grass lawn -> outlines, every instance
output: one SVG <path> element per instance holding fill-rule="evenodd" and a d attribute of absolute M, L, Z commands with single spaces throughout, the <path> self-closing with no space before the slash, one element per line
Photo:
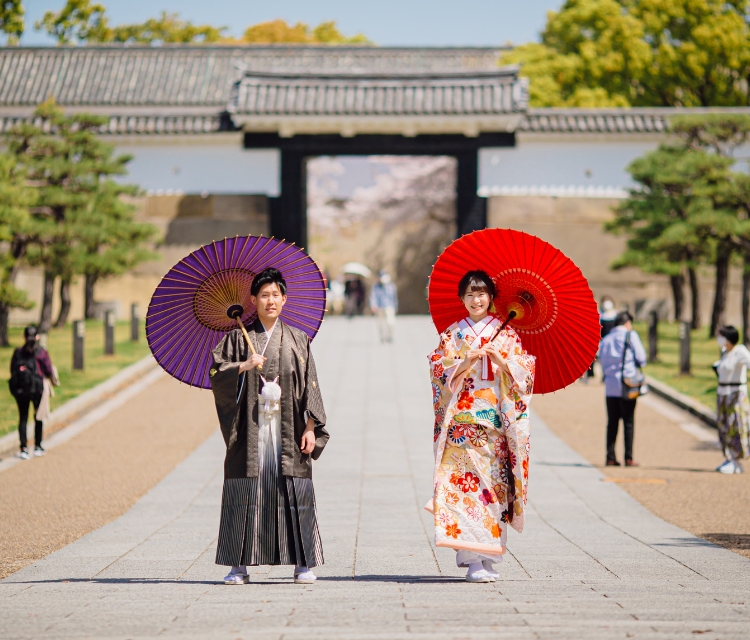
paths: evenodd
<path fill-rule="evenodd" d="M 53 363 L 58 369 L 61 385 L 55 388 L 55 395 L 52 399 L 53 410 L 88 389 L 107 379 L 125 367 L 143 358 L 149 353 L 143 324 L 140 333 L 140 340 L 136 343 L 130 342 L 130 320 L 117 323 L 115 334 L 115 356 L 104 356 L 104 334 L 103 321 L 86 321 L 85 354 L 85 371 L 72 371 L 72 324 L 62 329 L 52 329 L 48 337 L 47 349 Z M 7 382 L 10 376 L 10 362 L 14 349 L 23 343 L 23 327 L 11 327 L 9 332 L 12 347 L 0 348 L 0 436 L 17 428 L 18 413 L 14 398 L 10 395 Z M 33 426 L 31 432 L 33 438 Z"/>
<path fill-rule="evenodd" d="M 681 392 L 697 400 L 710 408 L 715 408 L 716 398 L 717 378 L 711 366 L 719 357 L 719 349 L 715 339 L 707 338 L 708 330 L 705 326 L 691 333 L 691 375 L 682 377 L 679 373 L 679 325 L 675 323 L 659 322 L 658 360 L 647 365 L 645 373 L 671 386 Z M 648 353 L 648 329 L 646 323 L 634 323 L 634 327 L 638 332 Z"/>

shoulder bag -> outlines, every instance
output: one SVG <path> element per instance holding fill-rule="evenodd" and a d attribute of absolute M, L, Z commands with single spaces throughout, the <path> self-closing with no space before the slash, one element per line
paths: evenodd
<path fill-rule="evenodd" d="M 635 400 L 640 396 L 648 393 L 648 385 L 645 384 L 645 377 L 637 363 L 635 352 L 630 342 L 632 331 L 628 331 L 623 352 L 623 357 L 621 369 L 622 391 L 622 399 Z M 633 350 L 634 359 L 634 363 L 636 367 L 636 374 L 632 377 L 625 377 L 624 372 L 628 347 Z"/>

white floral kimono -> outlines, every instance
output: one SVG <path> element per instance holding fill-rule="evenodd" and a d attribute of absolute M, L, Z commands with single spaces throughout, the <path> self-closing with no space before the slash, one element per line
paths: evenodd
<path fill-rule="evenodd" d="M 434 433 L 434 495 L 426 508 L 434 514 L 436 546 L 453 548 L 476 556 L 497 560 L 506 552 L 507 524 L 522 532 L 527 494 L 529 448 L 529 426 L 528 407 L 533 389 L 535 357 L 526 353 L 516 332 L 508 326 L 493 341 L 508 364 L 510 374 L 503 372 L 487 357 L 480 359 L 462 375 L 454 376 L 469 349 L 478 349 L 488 343 L 500 322 L 490 315 L 477 324 L 468 319 L 452 325 L 441 334 L 439 347 L 428 356 L 430 362 L 435 416 Z"/>

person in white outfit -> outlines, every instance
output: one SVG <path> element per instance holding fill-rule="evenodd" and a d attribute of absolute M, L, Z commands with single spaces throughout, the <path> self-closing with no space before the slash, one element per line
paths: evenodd
<path fill-rule="evenodd" d="M 739 332 L 734 326 L 724 326 L 719 329 L 717 340 L 722 351 L 721 358 L 713 365 L 718 377 L 717 396 L 717 418 L 720 443 L 726 460 L 716 469 L 722 473 L 731 474 L 744 472 L 741 460 L 750 456 L 750 404 L 747 387 L 747 368 L 750 363 L 750 351 L 743 344 L 739 344 Z"/>

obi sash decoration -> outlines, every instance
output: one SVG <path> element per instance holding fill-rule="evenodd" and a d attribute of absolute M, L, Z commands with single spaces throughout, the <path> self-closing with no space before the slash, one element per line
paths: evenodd
<path fill-rule="evenodd" d="M 460 321 L 458 325 L 466 340 L 470 345 L 472 349 L 479 349 L 490 342 L 493 334 L 500 323 L 498 319 L 491 316 L 488 316 L 483 319 L 475 323 L 469 318 Z M 487 381 L 494 381 L 494 376 L 491 362 L 489 356 L 482 357 L 482 370 L 481 379 Z"/>

